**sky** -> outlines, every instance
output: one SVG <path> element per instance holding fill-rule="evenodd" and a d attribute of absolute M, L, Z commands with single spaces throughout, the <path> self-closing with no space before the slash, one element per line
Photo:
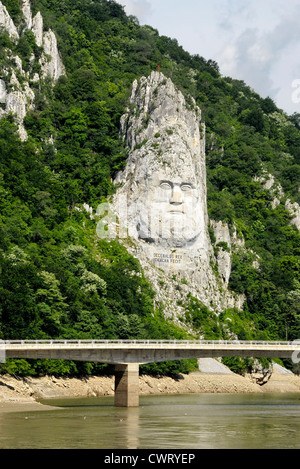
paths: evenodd
<path fill-rule="evenodd" d="M 222 75 L 242 80 L 262 97 L 271 97 L 279 108 L 283 109 L 287 114 L 300 113 L 300 0 L 117 0 L 124 7 L 126 13 L 137 17 L 141 25 L 147 24 L 158 30 L 159 34 L 177 39 L 179 44 L 187 51 L 192 54 L 198 54 L 208 60 L 215 60 L 218 64 Z"/>

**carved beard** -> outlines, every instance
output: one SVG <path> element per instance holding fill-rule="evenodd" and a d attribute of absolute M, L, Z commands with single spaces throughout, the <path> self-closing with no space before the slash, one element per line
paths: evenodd
<path fill-rule="evenodd" d="M 178 215 L 173 216 L 165 214 L 164 218 L 160 217 L 152 220 L 143 214 L 140 213 L 139 221 L 136 226 L 137 233 L 139 239 L 149 243 L 153 243 L 161 245 L 165 247 L 183 247 L 192 245 L 198 237 L 200 233 L 199 223 L 197 227 L 196 220 L 186 220 L 187 217 Z"/>

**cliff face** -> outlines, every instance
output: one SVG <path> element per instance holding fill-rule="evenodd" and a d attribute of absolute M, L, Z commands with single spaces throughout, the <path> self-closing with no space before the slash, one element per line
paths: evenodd
<path fill-rule="evenodd" d="M 0 24 L 8 33 L 11 39 L 15 41 L 19 40 L 19 35 L 16 27 L 7 11 L 6 7 L 0 2 Z"/>
<path fill-rule="evenodd" d="M 149 249 L 152 245 L 170 249 L 182 248 L 186 250 L 200 250 L 202 258 L 208 258 L 210 247 L 207 227 L 208 221 L 206 202 L 206 180 L 204 126 L 201 122 L 201 112 L 192 101 L 193 108 L 187 105 L 183 96 L 174 86 L 171 80 L 165 78 L 162 73 L 154 72 L 147 78 L 134 83 L 130 104 L 132 108 L 122 119 L 121 128 L 130 152 L 125 172 L 118 175 L 117 181 L 125 184 L 121 193 L 128 197 L 128 221 L 129 233 L 133 238 L 143 240 Z"/>
<path fill-rule="evenodd" d="M 272 208 L 275 209 L 278 205 L 282 203 L 285 207 L 285 208 L 289 213 L 291 218 L 289 223 L 294 226 L 300 231 L 300 205 L 296 202 L 293 203 L 285 194 L 280 183 L 276 181 L 274 175 L 265 172 L 264 176 L 254 179 L 262 184 L 263 189 L 268 190 L 269 194 L 272 199 Z"/>
<path fill-rule="evenodd" d="M 42 48 L 42 52 L 38 58 L 32 53 L 29 70 L 24 71 L 21 58 L 17 55 L 7 48 L 5 65 L 0 68 L 0 103 L 3 105 L 0 108 L 0 118 L 9 113 L 12 113 L 19 128 L 19 133 L 22 140 L 27 140 L 27 134 L 23 124 L 27 111 L 33 108 L 35 99 L 34 88 L 36 88 L 40 80 L 48 77 L 54 82 L 65 73 L 64 67 L 60 57 L 54 32 L 50 30 L 44 32 L 43 25 L 43 19 L 39 11 L 34 18 L 32 16 L 30 2 L 29 0 L 22 0 L 23 23 L 18 30 L 13 21 L 10 17 L 5 6 L 0 2 L 0 27 L 7 31 L 12 41 L 17 44 L 21 36 L 30 30 L 34 34 L 36 45 Z M 34 71 L 40 69 L 39 73 Z"/>
<path fill-rule="evenodd" d="M 225 250 L 220 250 L 217 260 L 210 238 L 206 199 L 205 126 L 201 119 L 201 112 L 192 99 L 188 103 L 181 92 L 162 73 L 152 72 L 150 76 L 134 82 L 128 110 L 121 120 L 121 133 L 128 147 L 129 154 L 125 170 L 117 175 L 116 182 L 119 186 L 114 203 L 120 222 L 120 231 L 125 233 L 124 226 L 128 231 L 128 235 L 134 242 L 134 247 L 128 247 L 140 261 L 147 276 L 156 290 L 159 300 L 164 304 L 167 315 L 176 318 L 181 316 L 191 294 L 212 310 L 218 311 L 233 306 L 242 307 L 243 297 L 235 297 L 228 291 L 227 286 L 231 268 L 230 253 Z M 227 242 L 231 250 L 233 243 L 227 226 L 221 227 L 217 222 L 212 224 L 219 241 Z"/>

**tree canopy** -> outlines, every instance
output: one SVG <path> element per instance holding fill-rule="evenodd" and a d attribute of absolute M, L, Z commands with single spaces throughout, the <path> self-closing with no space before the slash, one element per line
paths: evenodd
<path fill-rule="evenodd" d="M 270 172 L 281 185 L 287 198 L 300 203 L 300 134 L 299 115 L 288 116 L 269 98 L 263 99 L 243 82 L 221 75 L 215 62 L 187 52 L 173 39 L 163 36 L 150 26 L 141 26 L 135 17 L 126 15 L 122 6 L 112 0 L 31 0 L 33 12 L 41 11 L 45 27 L 54 30 L 66 72 L 53 87 L 46 79 L 36 86 L 35 108 L 24 118 L 29 141 L 21 142 L 12 118 L 8 116 L 0 121 L 0 338 L 156 338 L 187 337 L 185 332 L 164 319 L 162 311 L 154 305 L 152 287 L 146 280 L 139 264 L 117 241 L 106 242 L 95 238 L 95 222 L 82 207 L 87 204 L 94 208 L 114 192 L 113 177 L 126 163 L 127 152 L 119 138 L 119 124 L 129 99 L 133 80 L 160 68 L 186 96 L 193 96 L 201 110 L 206 126 L 207 179 L 209 217 L 235 225 L 245 239 L 247 252 L 234 253 L 230 289 L 247 295 L 244 312 L 229 311 L 214 320 L 210 311 L 192 297 L 186 308 L 186 321 L 209 338 L 225 338 L 231 327 L 239 338 L 299 339 L 299 232 L 291 223 L 283 202 L 273 209 L 271 196 L 256 179 Z M 2 51 L 0 55 L 1 70 L 7 61 L 3 48 L 8 47 L 20 56 L 25 70 L 29 70 L 32 53 L 38 56 L 39 50 L 31 33 L 27 33 L 14 45 L 4 32 L 1 36 Z M 25 366 L 26 372 L 43 373 L 53 370 L 72 374 L 83 369 L 84 365 L 65 364 L 61 366 L 39 361 Z M 21 24 L 22 16 L 18 0 L 2 0 L 16 23 Z M 259 268 L 254 267 L 250 252 L 259 256 Z"/>

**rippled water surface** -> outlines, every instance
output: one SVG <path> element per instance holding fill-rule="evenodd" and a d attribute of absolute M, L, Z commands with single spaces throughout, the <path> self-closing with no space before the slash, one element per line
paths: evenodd
<path fill-rule="evenodd" d="M 201 394 L 199 395 L 152 396 L 141 396 L 139 408 L 114 408 L 112 397 L 78 399 L 48 400 L 43 403 L 59 407 L 59 409 L 29 412 L 16 412 L 0 414 L 0 448 L 27 449 L 43 448 L 88 449 L 259 449 L 268 448 L 300 449 L 300 394 L 252 394 L 231 395 L 221 394 Z"/>

